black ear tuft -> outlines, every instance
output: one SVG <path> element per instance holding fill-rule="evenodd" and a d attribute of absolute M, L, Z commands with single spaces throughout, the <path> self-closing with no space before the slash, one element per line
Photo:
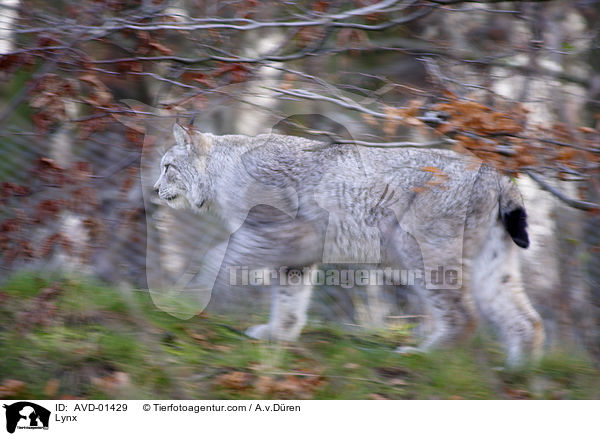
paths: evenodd
<path fill-rule="evenodd" d="M 527 248 L 529 245 L 529 241 L 528 234 L 526 230 L 527 224 L 527 214 L 523 208 L 520 207 L 502 215 L 502 219 L 504 226 L 515 243 L 522 248 Z"/>

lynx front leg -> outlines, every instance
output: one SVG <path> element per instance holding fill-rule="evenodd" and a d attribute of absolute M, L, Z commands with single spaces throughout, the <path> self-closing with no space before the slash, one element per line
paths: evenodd
<path fill-rule="evenodd" d="M 289 269 L 281 281 L 272 288 L 272 297 L 270 319 L 268 324 L 256 325 L 247 329 L 246 334 L 251 337 L 258 339 L 274 340 L 279 341 L 293 341 L 297 339 L 307 320 L 307 313 L 310 301 L 312 290 L 312 286 L 308 281 L 306 275 L 310 273 L 310 269 Z"/>

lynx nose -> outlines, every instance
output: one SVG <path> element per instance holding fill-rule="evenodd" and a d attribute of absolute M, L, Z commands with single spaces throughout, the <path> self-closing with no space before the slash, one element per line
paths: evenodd
<path fill-rule="evenodd" d="M 154 193 L 158 195 L 159 193 L 159 187 L 158 183 L 154 185 L 153 188 Z"/>

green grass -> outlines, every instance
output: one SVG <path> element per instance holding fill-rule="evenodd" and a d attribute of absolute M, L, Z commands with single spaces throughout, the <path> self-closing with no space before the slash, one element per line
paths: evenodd
<path fill-rule="evenodd" d="M 0 295 L 0 398 L 55 399 L 59 398 L 122 399 L 169 398 L 210 399 L 280 398 L 349 399 L 502 399 L 519 398 L 552 399 L 600 399 L 600 374 L 586 356 L 569 351 L 549 353 L 539 365 L 510 371 L 502 368 L 503 356 L 499 345 L 482 335 L 465 345 L 424 355 L 400 355 L 392 351 L 400 344 L 412 344 L 409 325 L 390 330 L 350 333 L 332 325 L 312 324 L 306 327 L 300 341 L 294 344 L 275 344 L 249 339 L 241 333 L 250 323 L 212 314 L 181 320 L 157 309 L 147 292 L 106 287 L 85 280 L 17 275 L 3 286 Z"/>

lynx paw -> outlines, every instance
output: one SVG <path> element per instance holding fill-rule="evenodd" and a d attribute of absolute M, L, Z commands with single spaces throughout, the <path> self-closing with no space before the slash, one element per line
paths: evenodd
<path fill-rule="evenodd" d="M 395 351 L 398 353 L 407 355 L 422 354 L 425 352 L 425 351 L 417 347 L 407 346 L 400 346 L 402 347 L 398 347 Z"/>
<path fill-rule="evenodd" d="M 245 332 L 246 335 L 250 337 L 255 339 L 268 340 L 271 338 L 269 324 L 259 324 L 261 325 L 250 326 Z"/>

